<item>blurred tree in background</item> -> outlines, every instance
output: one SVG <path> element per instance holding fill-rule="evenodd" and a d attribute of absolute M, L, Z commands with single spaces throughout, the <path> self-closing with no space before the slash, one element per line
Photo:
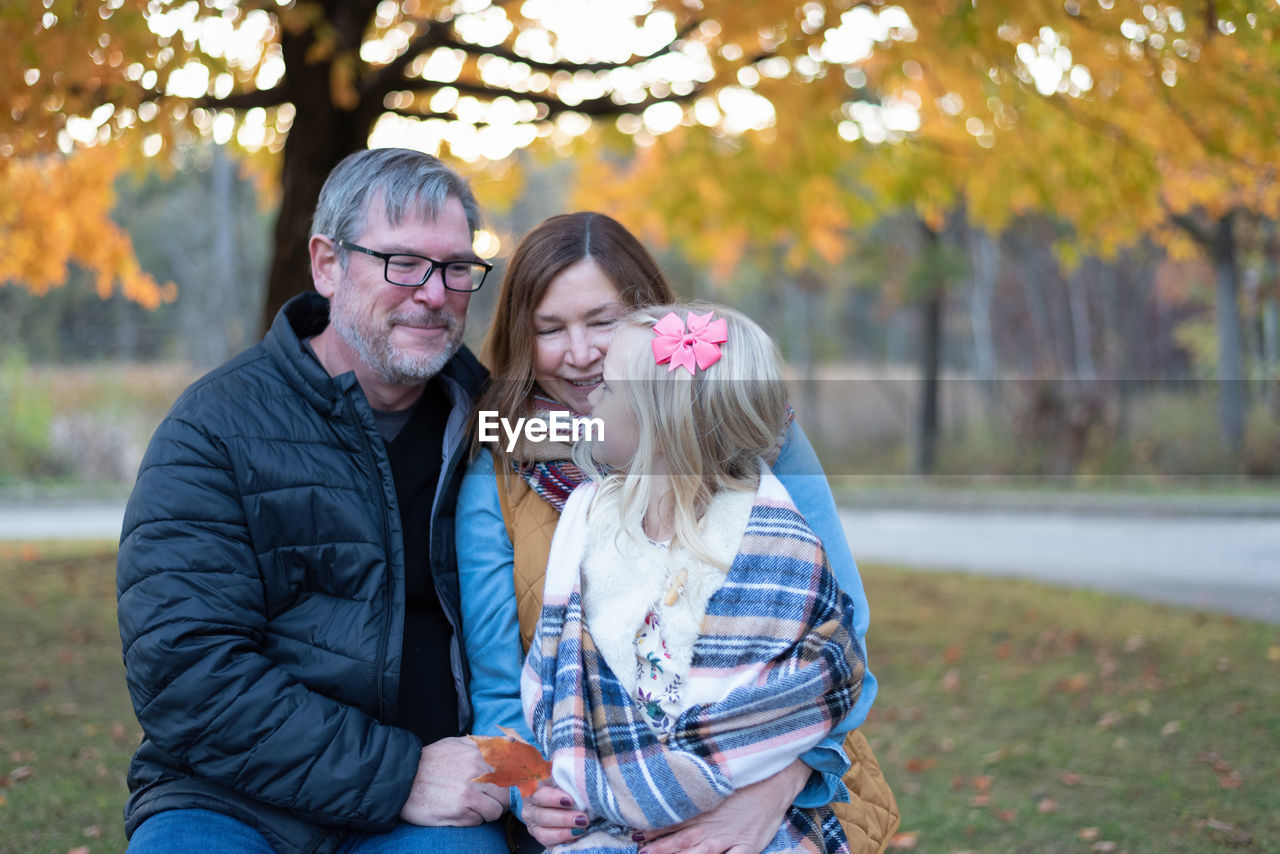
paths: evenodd
<path fill-rule="evenodd" d="M 1003 366 L 1081 379 L 1064 411 L 1088 411 L 1100 377 L 1125 378 L 1140 370 L 1137 304 L 1164 305 L 1142 345 L 1165 346 L 1181 306 L 1199 292 L 1186 270 L 1208 271 L 1214 327 L 1185 327 L 1176 344 L 1216 370 L 1221 434 L 1237 453 L 1244 438 L 1248 371 L 1280 375 L 1275 221 L 1280 200 L 1280 75 L 1276 9 L 1238 0 L 1157 3 L 1134 0 L 901 0 L 627 0 L 618 3 L 577 0 L 43 0 L 0 9 L 0 34 L 13 49 L 0 58 L 0 90 L 9 109 L 0 119 L 0 278 L 44 294 L 76 266 L 106 295 L 112 288 L 149 307 L 174 298 L 167 275 L 191 289 L 211 288 L 196 274 L 220 270 L 223 283 L 254 274 L 231 256 L 243 235 L 206 217 L 206 257 L 159 243 L 147 254 L 111 219 L 113 176 L 133 163 L 172 163 L 209 140 L 234 147 L 268 201 L 279 205 L 260 320 L 308 283 L 305 241 L 319 183 L 340 157 L 367 144 L 405 144 L 464 160 L 491 209 L 513 208 L 512 232 L 535 210 L 533 180 L 552 158 L 572 159 L 575 203 L 609 210 L 710 278 L 698 291 L 751 287 L 781 308 L 781 335 L 806 375 L 823 355 L 817 336 L 830 306 L 869 286 L 893 309 L 913 312 L 914 340 L 906 348 L 921 378 L 915 469 L 934 470 L 948 356 L 945 341 L 958 335 L 951 307 L 962 306 L 970 357 L 963 366 L 991 387 Z M 871 325 L 892 350 L 902 336 Z M 1184 264 L 1161 285 L 1153 271 Z"/>

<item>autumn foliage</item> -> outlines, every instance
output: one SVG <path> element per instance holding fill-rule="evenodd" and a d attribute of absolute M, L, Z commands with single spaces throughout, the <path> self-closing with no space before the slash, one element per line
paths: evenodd
<path fill-rule="evenodd" d="M 851 232 L 888 212 L 910 210 L 933 228 L 958 211 L 993 234 L 1026 213 L 1048 214 L 1071 226 L 1076 239 L 1060 248 L 1065 265 L 1153 236 L 1177 254 L 1197 251 L 1178 217 L 1217 219 L 1236 209 L 1267 217 L 1280 215 L 1280 93 L 1276 11 L 1245 0 L 1151 3 L 1140 0 L 900 0 L 698 0 L 656 0 L 632 14 L 633 35 L 616 44 L 601 40 L 584 52 L 555 19 L 556 4 L 430 0 L 158 3 L 153 0 L 45 0 L 0 8 L 0 95 L 9 109 L 0 117 L 0 187 L 10 199 L 0 238 L 19 247 L 24 264 L 3 271 L 40 289 L 57 284 L 57 263 L 87 264 L 103 282 L 119 278 L 127 295 L 152 303 L 165 295 L 136 277 L 98 199 L 81 208 L 82 232 L 102 237 L 102 250 L 47 251 L 41 243 L 73 236 L 23 194 L 32 182 L 8 159 L 41 157 L 30 169 L 101 146 L 120 147 L 126 160 L 164 155 L 189 142 L 212 137 L 281 163 L 282 212 L 270 285 L 272 306 L 306 285 L 305 240 L 319 183 L 342 156 L 368 143 L 371 133 L 474 160 L 488 187 L 506 153 L 519 146 L 603 155 L 583 173 L 577 204 L 607 208 L 654 240 L 678 242 L 722 277 L 752 252 L 777 253 L 788 270 L 836 268 L 848 259 Z M 70 175 L 122 165 L 97 156 L 96 165 L 51 167 L 44 194 L 59 202 L 80 186 Z M 96 172 L 89 193 L 109 182 Z"/>
<path fill-rule="evenodd" d="M 110 214 L 114 201 L 113 181 L 119 170 L 120 151 L 108 148 L 92 148 L 70 157 L 53 154 L 0 163 L 0 246 L 0 282 L 19 281 L 38 295 L 66 283 L 70 264 L 92 273 L 97 294 L 105 300 L 117 286 L 124 296 L 150 309 L 177 296 L 173 283 L 161 285 L 140 269 L 129 235 L 111 221 Z"/>

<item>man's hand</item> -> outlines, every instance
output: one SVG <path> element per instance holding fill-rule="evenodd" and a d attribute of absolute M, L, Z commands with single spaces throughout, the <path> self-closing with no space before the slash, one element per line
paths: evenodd
<path fill-rule="evenodd" d="M 810 768 L 798 760 L 772 777 L 738 790 L 715 808 L 673 827 L 646 833 L 641 854 L 759 854 L 772 840 L 779 830 L 786 812 L 807 782 Z"/>
<path fill-rule="evenodd" d="M 499 819 L 508 806 L 508 790 L 493 785 L 473 782 L 473 778 L 484 775 L 489 769 L 475 744 L 467 738 L 445 738 L 422 748 L 417 772 L 409 797 L 399 815 L 405 822 L 422 826 L 472 826 Z"/>

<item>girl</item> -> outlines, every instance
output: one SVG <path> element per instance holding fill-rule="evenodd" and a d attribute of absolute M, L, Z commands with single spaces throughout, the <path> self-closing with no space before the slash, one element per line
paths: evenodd
<path fill-rule="evenodd" d="M 819 541 L 763 461 L 787 426 L 786 394 L 775 346 L 760 328 L 736 311 L 665 307 L 635 311 L 621 322 L 603 362 L 602 381 L 589 398 L 602 433 L 575 448 L 575 460 L 587 471 L 603 464 L 613 472 L 575 490 L 566 503 L 551 546 L 541 613 L 521 682 L 524 711 L 536 744 L 552 761 L 552 779 L 592 820 L 568 850 L 634 850 L 646 830 L 669 827 L 715 807 L 738 788 L 769 778 L 822 740 L 857 701 L 865 665 L 850 599 L 839 590 Z M 848 851 L 845 834 L 830 807 L 790 808 L 765 851 Z"/>

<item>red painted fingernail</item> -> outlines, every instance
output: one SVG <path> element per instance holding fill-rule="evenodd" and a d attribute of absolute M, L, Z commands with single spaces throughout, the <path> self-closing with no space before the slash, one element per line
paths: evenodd
<path fill-rule="evenodd" d="M 644 841 L 645 837 L 644 833 L 638 831 L 632 834 L 632 840 L 637 843 L 640 843 Z"/>
<path fill-rule="evenodd" d="M 560 805 L 563 807 L 571 807 L 573 804 L 571 800 L 567 798 L 562 798 L 560 801 Z"/>
<path fill-rule="evenodd" d="M 584 815 L 579 815 L 575 817 L 574 824 L 581 827 L 585 827 L 589 824 L 587 817 Z"/>

